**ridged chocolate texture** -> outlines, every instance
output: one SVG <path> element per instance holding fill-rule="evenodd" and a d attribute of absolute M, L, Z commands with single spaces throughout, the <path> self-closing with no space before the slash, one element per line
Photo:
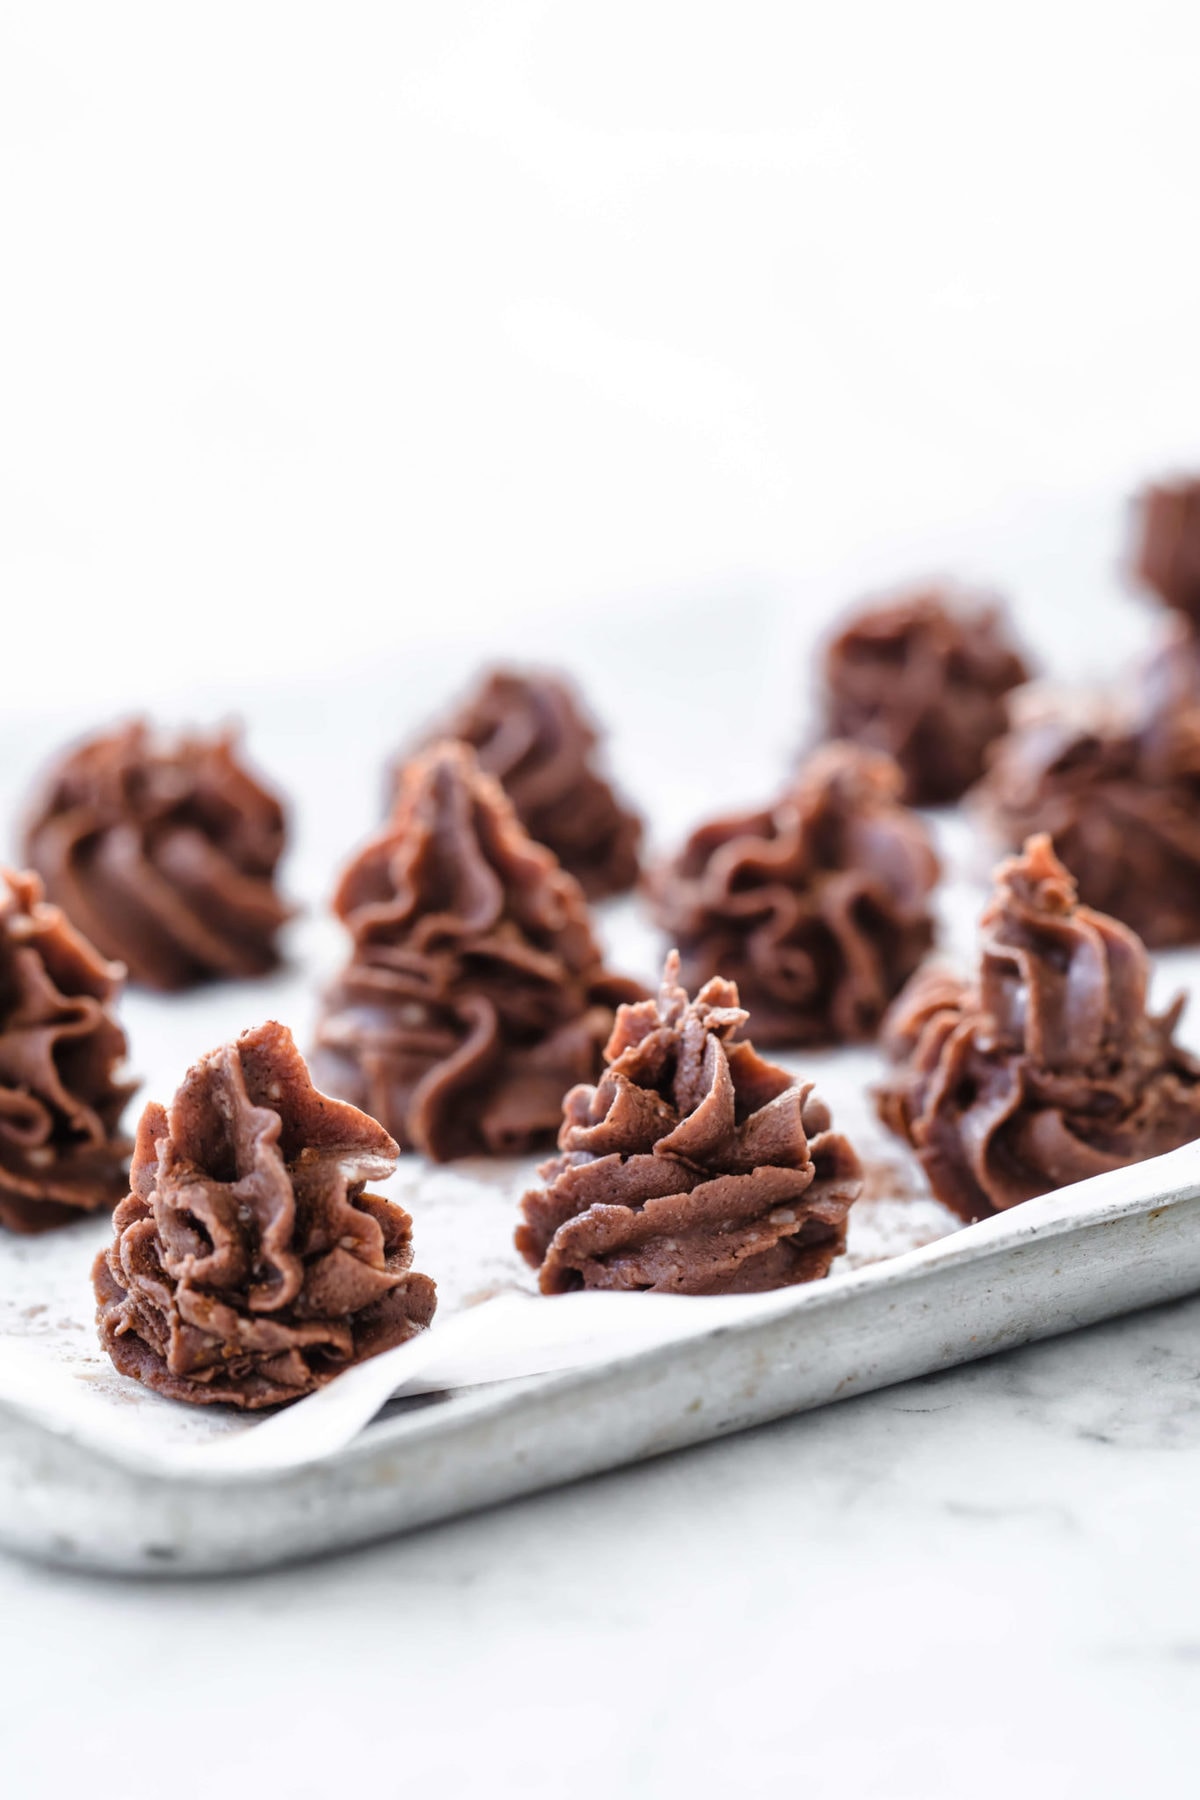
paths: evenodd
<path fill-rule="evenodd" d="M 855 613 L 827 647 L 824 664 L 826 736 L 853 740 L 894 757 L 904 774 L 905 798 L 914 805 L 934 805 L 957 800 L 983 773 L 986 749 L 1006 728 L 1005 694 L 1028 679 L 1026 664 L 1010 640 L 1003 610 L 998 604 L 931 589 L 871 605 Z"/>
<path fill-rule="evenodd" d="M 994 748 L 990 772 L 978 791 L 979 804 L 998 837 L 1014 848 L 1035 832 L 1048 834 L 1086 904 L 1119 918 L 1153 948 L 1200 941 L 1200 709 L 1187 692 L 1194 677 L 1190 634 L 1185 630 L 1164 651 L 1151 670 L 1138 715 L 1124 716 L 1090 697 L 1029 697 L 1031 703 L 1017 710 L 1011 733 Z"/>
<path fill-rule="evenodd" d="M 282 806 L 239 762 L 231 733 L 162 739 L 140 720 L 71 749 L 50 771 L 26 827 L 26 856 L 46 884 L 47 893 L 107 956 L 123 961 L 133 981 L 162 990 L 182 989 L 209 979 L 255 977 L 276 966 L 276 935 L 289 914 L 273 883 L 284 841 L 285 823 Z"/>
<path fill-rule="evenodd" d="M 318 1080 L 383 1120 L 400 1142 L 441 1161 L 466 1154 L 516 1154 L 553 1142 L 566 1089 L 597 1074 L 616 1005 L 645 991 L 605 970 L 579 884 L 523 829 L 499 784 L 480 770 L 473 752 L 459 742 L 442 742 L 408 766 L 392 821 L 345 869 L 333 905 L 354 939 L 350 962 L 325 998 L 313 1063 Z"/>
<path fill-rule="evenodd" d="M 1173 789 L 1181 808 L 1189 812 L 1200 810 L 1200 636 L 1190 620 L 1181 616 L 1173 619 L 1142 671 L 1137 691 L 1135 722 L 1140 779 L 1153 786 Z"/>
<path fill-rule="evenodd" d="M 606 1055 L 609 1066 L 597 1086 L 581 1085 L 565 1097 L 559 1154 L 539 1170 L 544 1185 L 525 1194 L 516 1242 L 546 1293 L 595 1288 L 702 1294 L 758 1292 L 822 1278 L 845 1246 L 847 1214 L 861 1187 L 861 1168 L 849 1142 L 831 1129 L 829 1113 L 807 1084 L 760 1057 L 738 1034 L 746 1020 L 734 983 L 712 979 L 692 1001 L 679 982 L 678 957 L 670 954 L 658 999 L 621 1007 Z"/>
<path fill-rule="evenodd" d="M 529 835 L 552 850 L 564 868 L 577 878 L 590 900 L 629 890 L 638 878 L 642 824 L 592 764 L 599 737 L 571 685 L 561 677 L 545 672 L 501 668 L 488 672 L 451 715 L 424 741 L 454 738 L 474 748 L 482 769 L 500 781 Z"/>
<path fill-rule="evenodd" d="M 975 982 L 961 982 L 941 971 L 922 971 L 896 1003 L 884 1039 L 898 1068 L 878 1093 L 884 1123 L 914 1147 L 937 1197 L 966 1219 L 977 1219 L 1081 1179 L 1173 1149 L 1200 1136 L 1200 1065 L 1173 1041 L 1182 999 L 1158 1019 L 1146 1011 L 1148 959 L 1139 938 L 1118 921 L 1077 903 L 1072 880 L 1044 836 L 1031 839 L 1022 855 L 999 866 L 995 896 L 983 915 L 980 969 Z"/>
<path fill-rule="evenodd" d="M 118 1078 L 127 1043 L 113 1010 L 121 986 L 121 971 L 107 964 L 55 907 L 44 903 L 37 875 L 0 871 L 0 1224 L 16 1232 L 38 1232 L 71 1222 L 85 1213 L 113 1207 L 125 1191 L 130 1144 L 120 1129 L 121 1117 L 134 1088 Z"/>
<path fill-rule="evenodd" d="M 433 1282 L 412 1271 L 411 1220 L 401 1207 L 365 1191 L 366 1181 L 385 1178 L 394 1171 L 398 1147 L 376 1121 L 317 1092 L 288 1031 L 272 1021 L 205 1056 L 189 1071 L 169 1110 L 156 1103 L 146 1107 L 138 1132 L 129 1193 L 114 1213 L 114 1241 L 93 1265 L 100 1339 L 119 1371 L 177 1400 L 255 1409 L 299 1398 L 348 1367 L 410 1338 L 429 1323 L 437 1301 Z"/>
<path fill-rule="evenodd" d="M 736 981 L 756 1041 L 776 1045 L 861 1041 L 873 1038 L 888 1004 L 925 955 L 934 938 L 929 900 L 939 869 L 923 822 L 899 801 L 901 776 L 892 760 L 848 744 L 833 744 L 813 753 L 785 794 L 768 809 L 715 820 L 694 832 L 677 857 L 654 872 L 648 885 L 657 920 L 680 951 L 684 984 L 692 989 L 716 974 Z"/>
<path fill-rule="evenodd" d="M 1195 623 L 1200 624 L 1200 480 L 1183 480 L 1148 488 L 1140 498 L 1138 539 L 1134 554 L 1134 574 L 1167 605 L 1188 615 Z"/>

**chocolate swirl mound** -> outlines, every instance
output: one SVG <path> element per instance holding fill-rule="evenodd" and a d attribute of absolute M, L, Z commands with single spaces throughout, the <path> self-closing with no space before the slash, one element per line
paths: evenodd
<path fill-rule="evenodd" d="M 1200 638 L 1189 619 L 1176 617 L 1161 638 L 1142 671 L 1136 694 L 1135 727 L 1140 779 L 1153 787 L 1173 787 L 1183 807 L 1190 812 L 1200 809 Z"/>
<path fill-rule="evenodd" d="M 1200 625 L 1200 480 L 1192 479 L 1147 488 L 1139 501 L 1140 527 L 1133 562 L 1135 576 L 1169 606 L 1187 615 L 1195 624 Z"/>
<path fill-rule="evenodd" d="M 114 1012 L 122 971 L 106 963 L 55 907 L 45 904 L 37 875 L 0 871 L 0 1224 L 20 1233 L 36 1232 L 62 1225 L 100 1208 L 112 1208 L 125 1192 L 130 1143 L 120 1132 L 121 1117 L 134 1088 L 118 1078 L 127 1043 Z"/>
<path fill-rule="evenodd" d="M 934 934 L 928 899 L 938 877 L 938 864 L 922 820 L 898 801 L 902 780 L 894 761 L 849 744 L 833 744 L 812 755 L 787 792 L 768 809 L 714 820 L 695 831 L 675 859 L 654 872 L 647 886 L 658 922 L 680 950 L 684 984 L 692 989 L 718 973 L 736 982 L 756 1040 L 775 1045 L 862 1041 L 873 1037 L 888 1004 L 928 951 Z"/>
<path fill-rule="evenodd" d="M 333 905 L 354 939 L 351 961 L 325 998 L 313 1068 L 326 1087 L 382 1119 L 401 1143 L 441 1161 L 469 1154 L 518 1154 L 553 1141 L 566 1089 L 597 1074 L 616 1005 L 645 991 L 605 970 L 579 885 L 522 827 L 499 784 L 480 770 L 473 753 L 459 742 L 442 742 L 408 766 L 392 821 L 345 869 Z"/>
<path fill-rule="evenodd" d="M 48 895 L 106 955 L 124 962 L 132 980 L 153 988 L 175 991 L 209 979 L 256 977 L 276 966 L 276 937 L 288 914 L 273 881 L 285 839 L 283 807 L 240 763 L 232 733 L 159 739 L 144 721 L 135 721 L 71 749 L 49 773 L 26 828 L 26 856 L 45 882 Z"/>
<path fill-rule="evenodd" d="M 699 1294 L 758 1292 L 822 1278 L 845 1247 L 848 1210 L 861 1189 L 861 1168 L 847 1140 L 830 1129 L 830 1113 L 808 1085 L 760 1057 L 738 1034 L 747 1020 L 733 982 L 712 979 L 692 1001 L 679 983 L 679 959 L 671 952 L 657 999 L 621 1007 L 605 1054 L 609 1065 L 598 1085 L 577 1086 L 564 1100 L 559 1156 L 541 1166 L 542 1187 L 525 1194 L 516 1242 L 547 1294 L 592 1287 Z"/>
<path fill-rule="evenodd" d="M 593 900 L 629 890 L 638 878 L 642 824 L 592 764 L 599 737 L 572 686 L 562 677 L 546 672 L 499 668 L 485 674 L 476 687 L 424 742 L 452 738 L 472 746 L 483 770 L 501 782 L 528 834 L 551 850 Z"/>
<path fill-rule="evenodd" d="M 119 1371 L 177 1400 L 255 1409 L 300 1398 L 351 1365 L 403 1342 L 428 1325 L 437 1303 L 433 1281 L 412 1271 L 411 1221 L 404 1209 L 364 1190 L 367 1182 L 393 1173 L 398 1147 L 374 1120 L 317 1092 L 289 1032 L 272 1021 L 203 1057 L 187 1074 L 169 1109 L 151 1103 L 139 1125 L 129 1193 L 114 1213 L 114 1243 L 93 1264 L 100 1339 Z"/>
<path fill-rule="evenodd" d="M 921 972 L 897 1001 L 886 1027 L 885 1042 L 898 1067 L 877 1096 L 882 1119 L 915 1149 L 937 1197 L 967 1220 L 978 1219 L 1073 1182 L 1177 1148 L 1200 1135 L 1200 1064 L 1173 1042 L 1182 998 L 1161 1018 L 1146 1011 L 1148 961 L 1144 947 L 1128 927 L 1077 902 L 1073 881 L 1043 836 L 1031 839 L 1021 856 L 999 866 L 996 893 L 983 916 L 980 968 L 975 982 L 962 982 L 940 970 Z"/>
<path fill-rule="evenodd" d="M 905 797 L 913 805 L 935 805 L 957 800 L 983 773 L 986 748 L 1006 730 L 1005 694 L 1028 679 L 1026 664 L 1010 640 L 1001 605 L 932 589 L 869 605 L 855 613 L 825 649 L 826 736 L 849 739 L 893 756 L 904 773 Z"/>
<path fill-rule="evenodd" d="M 1200 941 L 1200 706 L 1191 696 L 1190 635 L 1184 630 L 1181 643 L 1171 646 L 1152 665 L 1139 710 L 1125 713 L 1097 696 L 1029 693 L 1028 703 L 1014 710 L 1013 731 L 994 748 L 989 773 L 976 794 L 991 829 L 1012 848 L 1036 833 L 1045 833 L 1076 881 L 1084 903 L 1120 919 L 1153 948 Z"/>

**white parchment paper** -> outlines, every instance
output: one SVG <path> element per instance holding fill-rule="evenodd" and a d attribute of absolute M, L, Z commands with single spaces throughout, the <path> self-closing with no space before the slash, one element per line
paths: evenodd
<path fill-rule="evenodd" d="M 413 1214 L 417 1267 L 436 1278 L 440 1296 L 430 1349 L 445 1345 L 440 1372 L 467 1381 L 569 1366 L 654 1340 L 700 1325 L 704 1303 L 686 1301 L 657 1310 L 653 1329 L 635 1311 L 608 1309 L 598 1335 L 595 1309 L 578 1308 L 579 1325 L 530 1319 L 547 1311 L 547 1302 L 492 1308 L 487 1326 L 442 1337 L 457 1317 L 491 1299 L 537 1293 L 533 1276 L 511 1243 L 520 1195 L 534 1178 L 537 1159 L 473 1160 L 440 1168 L 407 1154 L 387 1191 Z M 205 1445 L 256 1432 L 261 1425 L 228 1409 L 175 1404 L 117 1374 L 96 1341 L 89 1267 L 112 1230 L 106 1216 L 36 1239 L 0 1234 L 0 1390 L 46 1421 L 183 1466 Z M 130 1114 L 148 1097 L 167 1099 L 196 1055 L 267 1016 L 292 1026 L 302 1047 L 309 1042 L 320 984 L 342 956 L 341 934 L 330 920 L 317 916 L 300 922 L 293 932 L 290 967 L 267 981 L 163 998 L 130 991 L 123 1003 L 134 1067 L 144 1084 Z M 930 1242 L 960 1227 L 956 1219 L 929 1196 L 915 1160 L 878 1126 L 869 1095 L 882 1066 L 874 1049 L 855 1049 L 781 1056 L 779 1060 L 817 1082 L 838 1125 L 856 1145 L 867 1169 L 866 1192 L 851 1214 L 848 1251 L 829 1278 L 835 1282 L 852 1270 Z M 978 878 L 983 862 L 963 819 L 934 820 L 947 875 L 940 896 L 943 955 L 959 962 L 969 957 L 986 888 Z M 613 966 L 652 981 L 664 948 L 633 900 L 602 907 L 597 915 Z M 304 1408 L 363 1407 L 366 1421 L 386 1395 L 374 1394 L 371 1378 L 353 1371 Z M 1200 955 L 1166 958 L 1155 980 L 1162 1000 L 1200 973 Z M 272 1426 L 284 1462 L 292 1438 L 302 1456 L 301 1428 Z M 578 1329 L 577 1355 L 567 1340 Z"/>

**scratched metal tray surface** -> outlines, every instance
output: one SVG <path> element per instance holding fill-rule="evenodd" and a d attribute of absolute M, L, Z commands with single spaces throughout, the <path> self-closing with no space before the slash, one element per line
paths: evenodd
<path fill-rule="evenodd" d="M 1200 1289 L 1200 1144 L 1050 1196 L 922 1248 L 813 1287 L 763 1298 L 763 1305 L 724 1324 L 705 1321 L 684 1337 L 570 1372 L 463 1388 L 392 1404 L 347 1445 L 283 1469 L 164 1467 L 138 1447 L 104 1443 L 69 1419 L 49 1421 L 17 1397 L 0 1397 L 0 1539 L 12 1551 L 88 1569 L 137 1573 L 203 1574 L 247 1570 L 345 1548 L 863 1393 Z"/>

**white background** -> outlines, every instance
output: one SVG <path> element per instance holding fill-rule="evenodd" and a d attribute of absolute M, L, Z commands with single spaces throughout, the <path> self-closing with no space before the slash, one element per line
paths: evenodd
<path fill-rule="evenodd" d="M 414 646 L 452 639 L 466 668 L 480 641 L 592 647 L 608 631 L 636 647 L 645 611 L 681 620 L 782 594 L 797 614 L 827 610 L 870 583 L 948 566 L 1000 584 L 1040 615 L 1111 598 L 1124 495 L 1146 474 L 1197 455 L 1196 25 L 1186 4 L 704 4 L 254 5 L 4 5 L 0 65 L 3 392 L 0 410 L 0 582 L 17 706 L 172 703 L 198 683 L 252 695 L 268 681 L 383 665 L 402 707 Z"/>
<path fill-rule="evenodd" d="M 1188 3 L 686 4 L 68 5 L 0 4 L 0 742 L 10 794 L 57 736 L 145 706 L 170 723 L 241 711 L 260 758 L 302 788 L 294 885 L 319 899 L 331 817 L 348 843 L 375 815 L 379 757 L 493 649 L 573 663 L 614 734 L 613 761 L 651 810 L 760 795 L 799 733 L 807 646 L 840 605 L 863 589 L 942 569 L 1008 592 L 1032 648 L 1060 675 L 1118 674 L 1154 626 L 1119 575 L 1127 496 L 1147 474 L 1200 464 L 1200 16 Z M 1185 1794 L 1197 1690 L 1195 1309 L 919 1386 L 324 1569 L 183 1595 L 0 1569 L 0 1763 L 12 1793 L 329 1794 L 343 1774 L 382 1793 L 482 1790 L 519 1793 L 845 1793 L 881 1796 Z M 1097 1451 L 1068 1401 L 1098 1381 L 1111 1403 Z"/>

